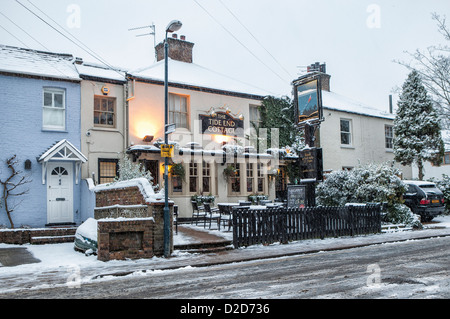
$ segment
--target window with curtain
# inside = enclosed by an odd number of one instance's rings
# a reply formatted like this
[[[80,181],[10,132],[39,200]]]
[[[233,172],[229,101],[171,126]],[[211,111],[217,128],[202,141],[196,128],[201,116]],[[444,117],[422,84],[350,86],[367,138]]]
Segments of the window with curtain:
[[[184,128],[189,129],[189,113],[188,100],[188,96],[179,95],[170,93],[169,96],[169,123],[175,123],[176,128]]]

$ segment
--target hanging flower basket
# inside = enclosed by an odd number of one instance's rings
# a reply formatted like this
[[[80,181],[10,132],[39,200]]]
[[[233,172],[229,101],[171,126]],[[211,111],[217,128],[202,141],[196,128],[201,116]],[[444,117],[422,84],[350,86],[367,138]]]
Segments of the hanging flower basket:
[[[231,165],[229,165],[224,169],[223,174],[223,175],[226,181],[228,182],[230,178],[235,177],[237,173],[237,171],[235,167]]]

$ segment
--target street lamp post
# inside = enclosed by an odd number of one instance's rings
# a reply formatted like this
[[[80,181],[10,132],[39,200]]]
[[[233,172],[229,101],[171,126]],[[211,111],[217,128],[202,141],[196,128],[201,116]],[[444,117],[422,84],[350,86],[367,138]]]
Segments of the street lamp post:
[[[168,52],[169,48],[168,41],[168,34],[176,31],[180,29],[182,25],[181,21],[176,20],[172,20],[166,28],[164,49],[165,71],[165,79],[164,83],[165,97],[165,126],[164,130],[165,140],[165,145],[168,145],[168,134],[167,130],[168,122]],[[165,157],[164,182],[165,197],[164,216],[164,255],[166,258],[170,256],[170,235],[171,231],[170,214],[168,203],[168,157]]]

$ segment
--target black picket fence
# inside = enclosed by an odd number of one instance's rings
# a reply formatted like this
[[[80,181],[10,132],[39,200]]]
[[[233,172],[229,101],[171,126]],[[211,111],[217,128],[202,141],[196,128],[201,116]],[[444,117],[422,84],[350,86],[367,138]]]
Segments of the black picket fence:
[[[320,207],[298,208],[292,209],[280,208],[252,209],[239,207],[233,209],[233,243],[236,248],[258,244],[271,244],[277,242],[285,243],[297,240],[331,237],[348,236],[376,233],[381,232],[381,206],[377,204],[370,204],[362,206],[328,207]]]

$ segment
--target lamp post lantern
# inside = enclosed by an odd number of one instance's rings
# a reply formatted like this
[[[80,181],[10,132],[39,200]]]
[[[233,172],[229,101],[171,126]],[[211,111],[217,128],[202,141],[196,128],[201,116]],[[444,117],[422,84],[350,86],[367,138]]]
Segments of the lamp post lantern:
[[[165,36],[164,50],[165,70],[165,79],[164,83],[165,97],[165,125],[164,129],[165,145],[168,145],[168,133],[167,128],[168,124],[168,53],[169,47],[167,38],[169,33],[175,32],[181,28],[182,24],[179,20],[174,20],[169,23],[166,29]],[[168,203],[168,157],[165,157],[164,170],[164,185],[165,194],[164,219],[164,257],[170,257],[170,235],[171,231],[170,214]]]

